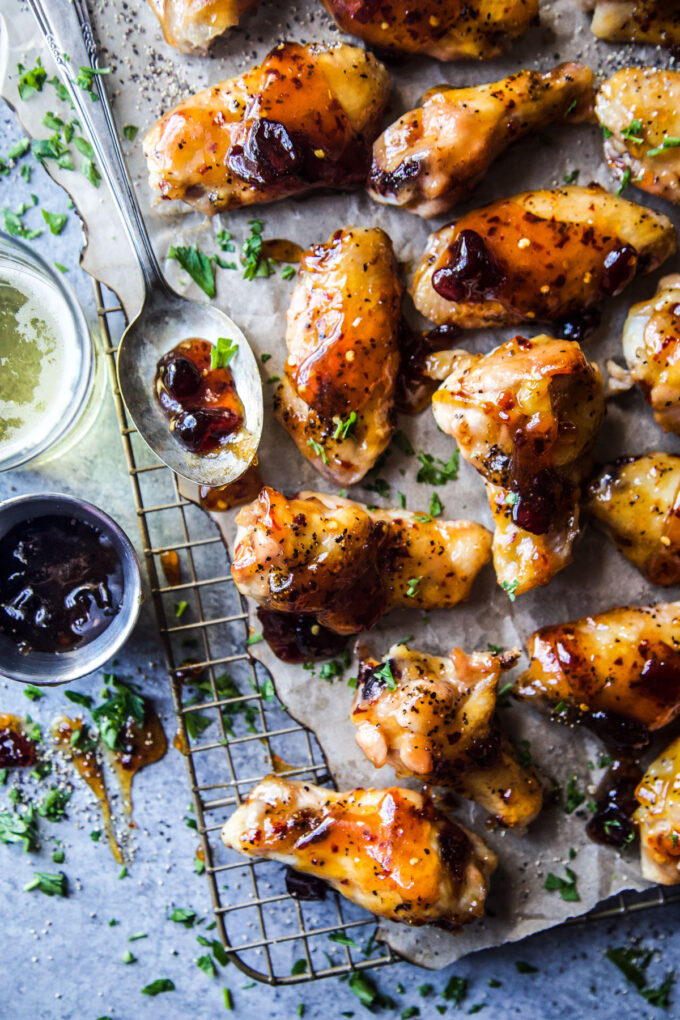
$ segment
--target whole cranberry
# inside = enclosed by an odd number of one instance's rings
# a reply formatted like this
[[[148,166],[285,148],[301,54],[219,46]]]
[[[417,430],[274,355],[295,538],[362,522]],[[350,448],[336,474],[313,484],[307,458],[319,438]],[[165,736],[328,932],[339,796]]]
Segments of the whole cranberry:
[[[467,229],[460,232],[451,250],[451,257],[448,265],[439,269],[433,274],[432,281],[433,287],[438,294],[447,300],[459,302],[482,299],[489,296],[504,279],[504,275],[498,263],[486,246],[482,237],[475,231]]]
[[[225,439],[234,433],[239,426],[240,420],[237,413],[228,409],[218,408],[197,408],[199,409],[181,411],[174,419],[174,433],[179,442],[188,450],[195,453],[207,453],[220,447]]]
[[[629,244],[624,244],[609,252],[604,261],[604,265],[601,286],[606,295],[615,296],[622,292],[635,275],[638,259],[638,254],[635,248]]]
[[[177,356],[168,362],[163,371],[162,381],[170,396],[178,400],[189,396],[197,392],[201,383],[201,373],[191,360],[182,356]]]

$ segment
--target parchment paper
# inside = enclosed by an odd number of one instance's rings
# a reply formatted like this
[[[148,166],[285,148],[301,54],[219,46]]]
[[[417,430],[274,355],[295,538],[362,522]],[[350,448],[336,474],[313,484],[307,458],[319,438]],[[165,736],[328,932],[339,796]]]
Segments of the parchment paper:
[[[114,70],[107,83],[113,91],[118,123],[141,127],[135,144],[124,143],[158,255],[164,257],[170,244],[196,243],[209,252],[215,250],[213,233],[225,226],[239,244],[248,234],[247,220],[262,217],[265,238],[287,238],[303,245],[324,240],[340,225],[379,225],[389,233],[406,272],[422,253],[428,233],[448,218],[429,221],[373,203],[366,195],[318,195],[215,217],[212,223],[176,203],[157,203],[146,186],[141,137],[160,114],[188,94],[238,72],[261,58],[281,38],[336,41],[340,36],[316,0],[274,4],[266,2],[206,58],[180,56],[164,43],[154,16],[142,0],[91,4],[106,61]],[[560,803],[547,805],[527,834],[487,829],[484,811],[462,800],[456,816],[484,837],[501,858],[488,901],[489,915],[457,936],[381,922],[380,935],[399,953],[424,966],[441,967],[472,951],[516,939],[554,925],[623,889],[644,889],[635,849],[622,854],[594,845],[585,836],[586,808],[567,816]],[[482,573],[467,604],[451,611],[391,613],[363,640],[382,655],[392,642],[413,633],[412,647],[444,655],[456,644],[469,652],[487,645],[522,645],[535,628],[624,604],[678,599],[679,589],[653,589],[595,529],[585,532],[572,565],[545,587],[510,602],[496,584],[491,566]],[[541,27],[532,30],[502,59],[480,64],[442,64],[427,58],[392,64],[393,98],[386,124],[417,103],[424,90],[444,80],[460,86],[495,80],[522,67],[547,68],[562,60],[579,58],[606,76],[627,63],[670,65],[668,52],[640,47],[610,47],[591,36],[587,17],[569,0],[541,6]],[[276,659],[262,643],[251,650],[271,670],[279,698],[293,716],[316,732],[339,788],[394,783],[391,769],[375,770],[357,749],[348,715],[353,693],[343,682],[330,685]],[[568,172],[579,169],[579,184],[596,180],[613,190],[615,185],[602,158],[600,130],[584,126],[555,128],[524,142],[498,160],[464,209],[528,188],[559,186]],[[502,723],[516,739],[529,739],[532,759],[549,786],[556,784],[564,791],[570,776],[577,775],[580,789],[591,799],[601,770],[588,768],[603,748],[586,731],[553,725],[530,709],[515,706],[502,711]],[[246,283],[239,272],[218,270],[217,302],[241,325],[257,354],[270,353],[262,378],[283,374],[285,315],[292,284],[277,276]],[[116,290],[129,315],[137,310],[141,292],[126,259],[121,230],[103,187],[96,193],[80,176],[61,172],[58,179],[69,189],[87,226],[86,268]],[[680,441],[661,433],[638,392],[612,402],[595,451],[598,461],[659,449],[680,451]],[[265,424],[259,462],[265,482],[288,492],[304,488],[332,491],[301,455],[271,414],[272,385],[265,383]],[[38,45],[29,14],[21,13],[19,0],[4,0],[12,13],[3,89],[31,133],[45,137],[40,121],[45,111],[59,107],[51,96],[17,104],[13,73],[17,59],[33,60]],[[349,495],[370,504],[397,505],[397,490],[406,494],[409,509],[428,510],[433,488],[415,482],[418,462],[394,449],[381,475],[391,484],[390,500],[355,485]],[[658,276],[639,280],[604,310],[603,324],[586,349],[602,368],[609,357],[621,359],[621,325],[630,304],[653,294]],[[448,518],[468,517],[492,526],[481,478],[463,462],[458,480],[437,488]],[[415,448],[448,459],[453,441],[437,431],[430,410],[415,418],[402,417],[399,424]],[[567,862],[577,874],[580,902],[568,903],[542,889],[549,870],[561,875]],[[487,352],[516,331],[500,330],[467,333],[458,345]],[[164,265],[176,289],[204,298],[173,260]],[[662,210],[677,222],[677,210],[630,188],[625,197]],[[227,543],[233,539],[233,512],[217,516]],[[678,262],[668,262],[660,272],[676,270]],[[578,852],[570,862],[569,847]]]

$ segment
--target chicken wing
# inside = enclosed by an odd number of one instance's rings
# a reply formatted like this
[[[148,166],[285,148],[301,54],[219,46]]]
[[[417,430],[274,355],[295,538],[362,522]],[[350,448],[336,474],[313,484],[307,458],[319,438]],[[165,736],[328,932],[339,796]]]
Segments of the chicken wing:
[[[641,847],[641,865],[643,877],[652,882],[668,885],[680,884],[680,736],[657,757],[647,770],[635,793],[639,806],[632,817],[639,827]]]
[[[606,467],[589,487],[586,508],[629,561],[633,563],[651,583],[664,586],[680,583],[680,456],[659,452],[638,457],[624,458]]]
[[[676,250],[674,226],[667,217],[610,194],[598,185],[526,192],[466,214],[455,223],[433,233],[417,269],[411,289],[417,310],[435,323],[470,328],[508,325],[529,321],[546,321],[559,324],[566,337],[577,340],[582,334],[584,318],[607,297],[620,294],[636,274],[652,272]]]
[[[302,45],[286,41],[271,51],[262,63],[238,77],[220,83],[189,98],[162,117],[145,137],[144,146],[152,189],[165,199],[180,199],[208,215],[223,210],[279,199],[318,187],[342,189],[363,186],[370,163],[371,145],[379,131],[380,117],[387,100],[390,76],[373,56],[353,46]]]
[[[147,0],[159,20],[166,40],[169,44],[186,53],[206,54],[212,42],[228,30],[238,25],[242,16],[259,3],[259,0]]]
[[[497,56],[508,48],[511,42],[538,21],[538,0],[470,0],[466,4],[460,0],[420,0],[416,5],[410,0],[321,0],[341,30],[381,50],[408,53],[422,53],[443,61],[469,59],[485,60]]]
[[[351,717],[357,729],[356,742],[377,769],[387,764],[394,768],[397,778],[414,777],[426,783],[450,787],[481,804],[503,826],[525,826],[537,816],[542,804],[541,788],[532,770],[521,768],[510,740],[501,733],[495,713],[498,680],[502,670],[513,667],[519,651],[504,656],[476,653],[469,657],[459,648],[454,648],[448,660],[413,650],[402,644],[393,646],[383,661],[362,661]]]
[[[434,216],[445,212],[466,198],[483,177],[494,159],[515,141],[556,121],[576,123],[592,119],[593,77],[590,69],[578,63],[565,63],[546,73],[524,70],[499,81],[463,89],[445,85],[432,88],[424,95],[420,108],[408,111],[375,141],[368,190],[375,201],[399,206],[424,217]]]
[[[671,47],[680,44],[680,10],[676,0],[584,0],[584,9],[593,11],[592,30],[597,37],[610,42],[623,42],[646,43]]]
[[[397,787],[341,792],[269,775],[250,794],[221,830],[225,846],[251,856],[271,858],[323,879],[344,896],[376,915],[415,926],[435,924],[445,927],[467,923],[483,915],[489,879],[497,864],[496,858],[481,839],[439,812],[426,794]]]
[[[664,431],[670,431],[680,435],[680,274],[674,274],[663,278],[659,283],[655,296],[649,300],[632,306],[625,322],[623,333],[623,350],[632,378],[641,388],[647,401],[653,407],[655,419]]]
[[[289,499],[265,486],[256,501],[239,511],[232,575],[239,590],[265,608],[294,614],[313,614],[320,624],[338,633],[356,633],[373,625],[382,614],[392,608],[448,608],[467,598],[476,575],[489,559],[491,535],[475,522],[429,520],[408,511],[368,510],[363,505],[338,497],[308,492]]]
[[[630,183],[648,193],[658,195],[674,203],[680,203],[680,71],[629,67],[619,71],[604,83],[597,94],[595,108],[597,117],[604,131],[604,155],[611,169],[624,184]]]
[[[556,719],[566,721],[582,720],[607,740],[621,747],[645,745],[648,732],[667,726],[680,712],[680,602],[646,607],[622,607],[560,625],[544,627],[531,636],[528,643],[529,668],[519,679],[515,693],[522,699],[553,706]]]
[[[493,548],[494,564],[500,585],[515,596],[547,582],[570,561],[573,542],[578,532],[580,485],[589,466],[589,456],[604,415],[603,383],[596,364],[588,362],[578,343],[542,335],[530,340],[518,336],[485,355],[454,351],[449,356],[449,375],[432,397],[433,414],[440,429],[456,438],[462,455],[487,480],[487,492],[496,527]]]
[[[288,352],[284,380],[275,394],[275,416],[290,433],[301,453],[328,479],[343,487],[361,480],[389,444],[394,428],[395,385],[399,363],[398,338],[402,289],[391,241],[381,229],[345,228],[335,232],[328,243],[315,245],[302,256],[298,279],[289,307],[287,335]]]

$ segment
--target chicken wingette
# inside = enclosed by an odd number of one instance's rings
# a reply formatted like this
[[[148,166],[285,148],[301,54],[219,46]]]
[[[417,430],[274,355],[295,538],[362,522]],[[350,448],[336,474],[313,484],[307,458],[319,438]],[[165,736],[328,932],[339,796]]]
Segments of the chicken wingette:
[[[623,333],[623,351],[629,368],[631,380],[639,385],[646,399],[653,409],[655,419],[662,429],[680,435],[680,274],[674,274],[660,279],[655,296],[650,299],[632,306],[625,321]]]
[[[222,828],[222,838],[226,846],[247,855],[280,861],[324,880],[344,896],[380,917],[415,926],[434,924],[447,928],[472,921],[483,914],[490,876],[496,868],[496,858],[481,839],[441,813],[426,794],[396,787],[384,789],[358,789],[339,793],[306,783],[269,775],[255,788]]]
[[[666,885],[680,884],[680,736],[664,750],[648,768],[635,793],[639,806],[632,817],[639,829],[641,852],[641,866],[643,876],[650,881]]]
[[[169,44],[186,53],[205,54],[214,40],[232,28],[238,25],[243,15],[258,4],[260,0],[147,0],[159,20],[166,40]]]
[[[594,34],[601,39],[610,42],[623,42],[644,43],[672,47],[680,45],[680,8],[675,0],[583,0],[583,9],[594,12],[591,27]]]

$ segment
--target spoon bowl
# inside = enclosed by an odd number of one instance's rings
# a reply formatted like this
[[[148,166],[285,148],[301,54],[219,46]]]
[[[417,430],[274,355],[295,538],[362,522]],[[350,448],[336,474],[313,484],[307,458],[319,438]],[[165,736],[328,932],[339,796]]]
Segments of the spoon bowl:
[[[208,305],[186,299],[167,288],[161,293],[156,289],[149,295],[142,309],[126,330],[119,346],[117,366],[120,389],[130,417],[145,442],[176,473],[198,484],[214,487],[228,484],[241,476],[255,457],[260,440],[263,422],[262,386],[256,359],[242,331],[225,313]],[[182,340],[200,338],[215,344],[221,336],[238,344],[238,350],[229,363],[238,395],[244,408],[245,422],[231,441],[213,453],[195,454],[185,449],[173,436],[167,419],[155,398],[154,381],[159,360]]]

